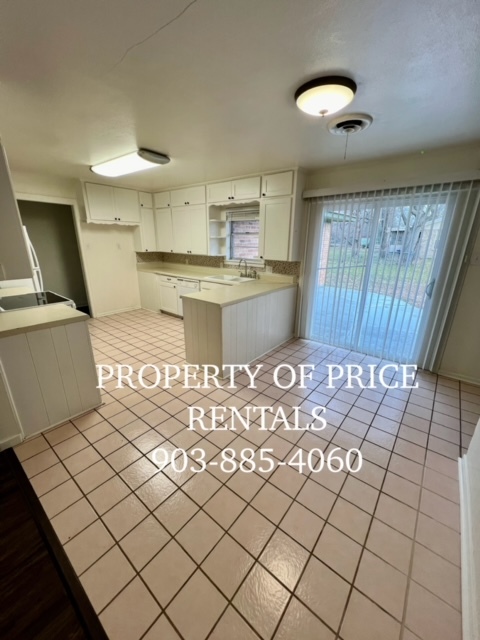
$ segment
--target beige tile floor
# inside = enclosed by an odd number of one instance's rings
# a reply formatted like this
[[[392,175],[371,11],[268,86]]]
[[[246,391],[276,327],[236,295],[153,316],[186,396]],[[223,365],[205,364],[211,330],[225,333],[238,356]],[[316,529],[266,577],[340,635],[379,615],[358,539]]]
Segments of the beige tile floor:
[[[240,375],[235,393],[211,389],[187,390],[179,382],[170,390],[115,389],[116,382],[107,383],[101,408],[17,447],[17,454],[111,640],[251,640],[259,638],[281,640],[459,640],[461,636],[459,501],[456,458],[467,448],[480,412],[480,388],[420,372],[418,390],[325,389],[326,363],[375,363],[374,359],[303,340],[294,340],[260,360],[265,366],[256,391],[247,388],[246,375]],[[270,473],[222,473],[217,465],[201,473],[175,472],[170,466],[160,473],[148,455],[160,445],[168,449],[202,447],[211,461],[228,445],[236,449],[270,447],[279,461],[289,460],[297,449],[360,448],[365,462],[358,474],[323,472],[302,474],[286,465]],[[137,370],[144,364],[184,363],[183,321],[142,310],[90,321],[90,327],[97,363],[129,363]],[[317,405],[327,405],[328,428],[318,433],[250,430],[203,433],[188,431],[187,405],[271,406],[302,405],[304,412]],[[316,364],[316,373],[308,388],[282,392],[272,384],[272,369],[279,364]]]

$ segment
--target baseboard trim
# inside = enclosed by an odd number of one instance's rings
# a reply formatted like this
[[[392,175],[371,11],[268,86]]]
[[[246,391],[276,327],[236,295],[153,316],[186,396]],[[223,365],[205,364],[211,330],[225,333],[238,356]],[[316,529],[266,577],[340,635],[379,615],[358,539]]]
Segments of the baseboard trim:
[[[449,378],[454,380],[458,380],[463,382],[477,386],[480,386],[480,378],[474,378],[469,376],[465,376],[456,372],[445,371],[440,369],[437,373],[441,376]]]
[[[472,561],[474,550],[474,534],[472,530],[471,509],[471,495],[468,474],[467,453],[459,461],[460,502],[461,522],[461,564],[462,586],[462,616],[463,640],[480,640],[479,618],[480,614],[480,595],[476,581],[474,565]]]
[[[1,440],[0,443],[0,451],[2,451],[13,447],[19,444],[23,441],[23,438],[21,434],[15,434],[17,435]]]
[[[107,311],[95,314],[92,318],[98,318],[106,316],[114,315],[130,311],[138,310],[142,308],[139,306],[134,306],[132,307],[124,308],[115,310]]]

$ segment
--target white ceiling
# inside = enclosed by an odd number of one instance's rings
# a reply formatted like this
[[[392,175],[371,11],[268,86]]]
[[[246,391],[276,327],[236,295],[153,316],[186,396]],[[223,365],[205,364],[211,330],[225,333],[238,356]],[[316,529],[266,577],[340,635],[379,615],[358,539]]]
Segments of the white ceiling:
[[[92,179],[88,166],[144,146],[170,155],[173,161],[168,166],[121,179],[116,183],[150,189],[202,181],[299,165],[307,169],[343,163],[344,139],[327,133],[325,121],[305,115],[296,108],[292,94],[301,83],[319,74],[347,74],[358,82],[357,96],[344,112],[368,112],[375,119],[370,129],[349,139],[348,162],[467,142],[480,138],[480,11],[475,0],[206,0],[2,0],[0,7],[0,130],[13,170]]]

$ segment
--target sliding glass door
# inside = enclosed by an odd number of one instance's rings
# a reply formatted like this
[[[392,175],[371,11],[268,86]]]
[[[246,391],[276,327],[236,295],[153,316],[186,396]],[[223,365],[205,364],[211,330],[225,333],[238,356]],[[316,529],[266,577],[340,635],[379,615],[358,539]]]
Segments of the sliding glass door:
[[[437,185],[418,188],[389,190],[322,198],[317,203],[311,224],[310,274],[307,337],[322,342],[399,362],[417,362],[424,342],[429,318],[439,300],[434,295],[445,259],[445,249],[455,217],[461,214],[459,204],[465,200],[465,188],[460,185]]]

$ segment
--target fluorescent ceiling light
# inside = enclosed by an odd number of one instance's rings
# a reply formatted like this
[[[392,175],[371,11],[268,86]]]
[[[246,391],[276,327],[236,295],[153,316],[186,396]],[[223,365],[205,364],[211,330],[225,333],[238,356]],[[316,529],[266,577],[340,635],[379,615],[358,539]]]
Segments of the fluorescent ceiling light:
[[[150,169],[156,166],[166,164],[170,162],[170,158],[163,154],[144,149],[139,150],[117,158],[95,165],[91,166],[91,171],[102,176],[115,177]]]
[[[339,76],[327,76],[329,77],[318,78],[310,81],[301,86],[295,93],[295,99],[298,107],[303,111],[311,115],[318,116],[324,116],[333,114],[346,106],[352,101],[356,91],[356,83],[351,79]]]

